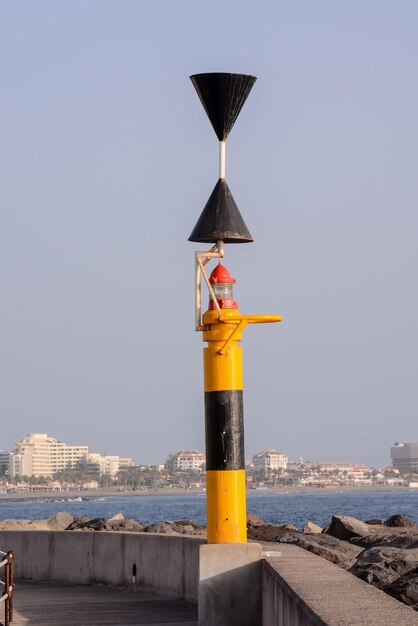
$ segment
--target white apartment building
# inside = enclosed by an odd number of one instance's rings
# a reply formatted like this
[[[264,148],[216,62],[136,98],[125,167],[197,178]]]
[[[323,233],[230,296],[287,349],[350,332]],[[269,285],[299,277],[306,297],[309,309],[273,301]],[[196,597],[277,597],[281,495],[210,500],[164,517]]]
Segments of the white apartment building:
[[[130,467],[134,466],[134,462],[132,458],[115,456],[103,455],[96,453],[89,453],[87,456],[87,462],[90,466],[97,467],[97,471],[101,474],[107,474],[113,477],[117,474],[120,468],[128,466]]]
[[[97,465],[98,472],[115,476],[121,466],[134,465],[133,459],[116,456],[108,456],[95,453],[89,453],[88,446],[71,446],[46,434],[29,434],[16,444],[10,456],[10,476],[33,476],[37,477],[42,476],[48,477],[62,470],[75,467],[79,462],[83,460],[92,465]]]
[[[167,461],[167,465],[170,465],[173,469],[184,470],[200,470],[206,461],[205,456],[200,452],[196,450],[181,450],[170,456]]]
[[[42,476],[48,477],[59,471],[69,467],[73,467],[82,459],[87,457],[88,453],[88,446],[71,446],[45,434],[37,434],[29,434],[21,440],[15,444],[11,457],[10,468],[10,473],[11,477],[20,476],[33,476],[37,477]]]
[[[278,469],[286,470],[288,462],[288,457],[284,454],[273,449],[270,448],[265,450],[254,455],[252,458],[254,469],[261,469],[265,471],[272,470],[280,470]]]

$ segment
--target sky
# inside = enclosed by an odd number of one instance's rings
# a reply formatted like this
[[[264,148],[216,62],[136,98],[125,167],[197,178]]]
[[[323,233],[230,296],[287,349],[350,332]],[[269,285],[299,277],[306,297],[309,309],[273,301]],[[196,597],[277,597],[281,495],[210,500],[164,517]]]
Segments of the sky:
[[[396,441],[418,441],[418,335],[417,248],[418,216],[417,161],[418,153],[417,2],[376,0],[337,2],[329,0],[197,2],[189,0],[141,2],[132,0],[0,1],[0,64],[2,80],[0,103],[0,449],[9,449],[28,432],[44,432],[72,444],[86,444],[95,452],[132,456],[137,463],[163,463],[168,454],[182,448],[204,449],[202,335],[194,331],[194,251],[202,247],[187,241],[218,177],[218,141],[189,79],[190,74],[214,71],[243,72],[258,78],[227,142],[227,182],[254,239],[253,244],[226,246],[224,263],[237,280],[234,293],[242,313],[283,314],[281,324],[249,326],[244,333],[245,458],[270,446],[294,459],[360,462],[380,467],[390,462],[389,447]]]

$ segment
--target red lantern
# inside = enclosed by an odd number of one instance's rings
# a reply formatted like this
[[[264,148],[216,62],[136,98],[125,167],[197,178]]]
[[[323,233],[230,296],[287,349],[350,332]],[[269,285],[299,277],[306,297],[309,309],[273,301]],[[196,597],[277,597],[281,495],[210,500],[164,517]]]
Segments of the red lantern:
[[[212,272],[209,279],[214,291],[218,304],[221,309],[238,309],[238,303],[233,298],[233,284],[237,281],[230,274],[227,268],[220,263],[219,263]],[[213,311],[216,307],[210,294],[209,305],[209,309]]]

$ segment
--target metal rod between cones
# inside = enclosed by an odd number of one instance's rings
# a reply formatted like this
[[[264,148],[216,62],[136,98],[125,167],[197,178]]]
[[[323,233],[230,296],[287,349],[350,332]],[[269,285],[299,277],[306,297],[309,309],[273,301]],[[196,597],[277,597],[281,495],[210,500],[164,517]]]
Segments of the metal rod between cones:
[[[220,141],[219,144],[219,178],[223,180],[225,179],[226,160],[226,142],[224,141]]]

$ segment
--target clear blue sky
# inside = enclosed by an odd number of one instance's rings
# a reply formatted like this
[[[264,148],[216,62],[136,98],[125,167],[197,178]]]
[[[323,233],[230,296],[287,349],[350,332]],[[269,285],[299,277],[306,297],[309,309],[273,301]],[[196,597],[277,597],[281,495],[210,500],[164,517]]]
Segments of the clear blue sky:
[[[227,247],[225,263],[237,280],[235,294],[243,313],[280,313],[285,317],[281,325],[247,328],[244,341],[246,456],[271,446],[294,458],[354,461],[382,465],[389,461],[389,447],[395,440],[418,441],[417,158],[418,154],[417,3],[413,1],[202,2],[75,0],[69,2],[4,0],[0,5],[1,126],[0,169],[1,232],[0,259],[1,336],[0,447],[6,449],[28,432],[46,432],[71,443],[87,444],[96,451],[133,456],[138,463],[160,463],[169,452],[186,446],[204,449],[201,335],[193,331],[193,254],[196,246],[186,241],[217,179],[217,140],[187,76],[207,70],[252,73],[259,78],[227,142],[227,181],[256,243]]]

